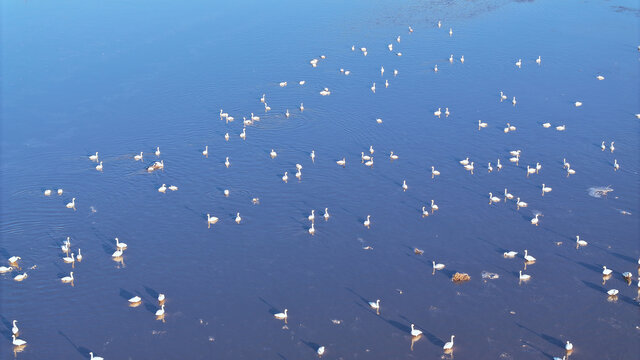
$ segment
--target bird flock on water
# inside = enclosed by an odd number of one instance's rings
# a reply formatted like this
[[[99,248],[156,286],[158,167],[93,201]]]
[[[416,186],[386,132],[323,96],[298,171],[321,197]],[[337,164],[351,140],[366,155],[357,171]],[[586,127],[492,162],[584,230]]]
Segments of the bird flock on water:
[[[488,206],[494,206],[512,204],[518,211],[529,206],[521,197],[511,194],[506,187],[503,192],[497,189],[488,191]],[[17,282],[28,280],[28,273],[19,266],[21,256],[13,256],[6,260],[10,266],[0,266],[0,274],[15,273],[12,277]],[[79,247],[75,253],[69,236],[59,245],[62,252],[62,262],[75,266],[76,262],[82,262],[84,258]],[[144,168],[149,173],[165,170],[164,160],[159,159],[162,153],[159,146],[149,155],[141,151],[133,156],[133,160],[142,162],[151,155],[157,158]],[[13,350],[20,353],[27,345],[27,341],[18,337],[22,334],[18,326],[18,320],[13,320],[11,329]],[[533,275],[524,273],[527,265],[535,264],[536,259],[524,248],[522,258],[526,267],[518,272],[518,279],[520,283],[530,281]],[[325,208],[322,214],[316,215],[315,209],[311,210],[308,218],[309,224],[308,233],[312,236],[316,234],[316,221],[319,216],[326,221],[330,219],[329,209]],[[249,117],[243,116],[243,129],[237,136],[245,142],[248,138],[247,127],[261,120],[257,114],[250,113]],[[129,245],[114,237],[114,251],[111,256],[116,261],[121,261]],[[372,144],[369,148],[360,152],[360,163],[368,167],[373,167],[375,151]],[[109,171],[109,164],[104,165],[99,151],[87,156],[89,161],[96,163],[95,170],[100,172]],[[159,320],[165,321],[165,294],[158,294],[156,301],[158,308],[154,315]],[[542,166],[540,160],[526,165],[523,176],[531,177],[540,173]],[[432,198],[429,204],[422,206],[420,214],[423,218],[432,216],[439,208]],[[477,171],[476,162],[468,156],[459,162],[463,169],[472,175]],[[509,162],[518,167],[524,152],[518,148],[505,155]],[[397,36],[395,40],[387,45],[388,51],[397,56],[404,55],[395,48],[401,43],[401,36]],[[615,142],[602,140],[600,148],[602,152],[609,151],[612,155],[616,151]],[[422,337],[423,332],[410,323],[411,345]],[[486,172],[501,171],[504,166],[499,157],[495,163],[488,162]],[[452,116],[449,107],[440,107],[432,113],[437,118]],[[450,335],[450,340],[441,347],[446,354],[453,354],[455,335]],[[369,307],[379,315],[383,305],[379,298],[368,302]],[[565,348],[566,354],[561,357],[554,357],[555,360],[565,360],[572,354],[574,347],[570,341],[566,341]],[[60,283],[74,286],[75,282],[74,271],[70,271],[68,276],[60,277]],[[179,190],[178,186],[163,184],[156,190],[162,194]],[[576,175],[576,171],[565,158],[562,163],[567,176]],[[275,319],[287,322],[290,315],[286,307],[282,312],[272,315]],[[604,265],[602,270],[603,284],[613,276],[613,270]],[[139,296],[132,296],[127,302],[130,307],[138,307],[144,300]],[[542,128],[553,128],[557,131],[566,131],[568,127],[564,124],[554,126],[549,122],[542,124]],[[206,223],[209,228],[218,223],[220,218],[207,213]],[[540,213],[534,213],[530,220],[532,225],[539,226],[544,215]],[[44,190],[44,196],[63,195],[65,190],[61,188],[54,190],[50,189]],[[615,301],[620,291],[613,288],[605,291],[610,301]],[[235,121],[234,117],[220,109],[219,117],[228,123]],[[337,157],[333,160],[340,167],[348,166],[346,155]],[[517,126],[507,122],[503,130],[506,135],[517,131]],[[258,100],[263,104],[265,113],[272,110],[267,101],[266,92]],[[302,179],[303,164],[296,163],[295,176],[298,180]],[[362,224],[368,229],[374,226],[371,215],[367,214]],[[315,69],[325,58],[325,54],[308,62]],[[540,195],[544,196],[553,190],[543,182],[540,187]],[[514,250],[504,251],[504,258],[516,258],[520,253]],[[443,269],[446,265],[432,260],[433,273]],[[629,285],[634,279],[630,271],[620,273]],[[576,248],[587,246],[587,241],[576,235]],[[76,197],[72,197],[71,201],[66,204],[67,209],[77,210]],[[431,164],[431,179],[444,175]],[[367,56],[369,49],[352,45],[351,51],[360,50],[363,56]],[[478,119],[477,130],[481,131],[490,125],[486,122]],[[322,357],[327,350],[325,346],[317,346],[316,350],[317,356]],[[391,150],[388,156],[391,161],[399,161],[400,155]],[[318,93],[322,96],[331,96],[331,89],[324,87]],[[312,165],[316,160],[316,151],[310,148],[309,155]],[[289,171],[285,169],[281,180],[286,183],[290,180]],[[507,101],[508,97],[503,91],[499,91],[498,101]],[[280,155],[272,148],[268,155],[273,160]],[[224,162],[225,168],[232,168],[230,157],[226,156]],[[402,190],[406,193],[410,188],[406,180],[402,180]],[[620,165],[614,157],[612,170],[620,171]],[[209,158],[209,146],[205,145],[201,155]],[[239,211],[233,220],[239,225],[243,220]],[[518,69],[526,64],[519,58],[514,64]],[[375,94],[378,88],[374,80],[370,88],[371,92]],[[342,68],[339,72],[348,77],[352,71]],[[282,88],[289,86],[289,81],[283,81],[277,84]],[[534,60],[538,66],[542,66],[542,59],[540,55]],[[289,109],[284,109],[284,115],[288,118],[293,115]],[[572,104],[577,108],[583,106],[582,101],[576,101]],[[90,359],[103,360],[90,351]],[[518,103],[514,95],[510,101],[515,108]],[[379,74],[384,77],[386,69],[381,65]],[[231,136],[228,131],[224,136],[225,141],[230,141]],[[416,248],[415,253],[421,256],[425,251]],[[599,82],[606,78],[599,74],[595,77]],[[389,79],[385,79],[384,88],[390,87]],[[305,111],[304,103],[300,103],[299,112]],[[307,82],[303,80],[296,82],[300,86],[304,86]],[[448,59],[451,64],[455,61],[453,53]],[[465,58],[463,54],[459,59],[460,64],[464,64]],[[400,72],[395,68],[392,72],[394,78]],[[436,63],[433,68],[434,73],[440,71]],[[224,195],[228,197],[231,191],[224,189]],[[449,27],[448,35],[453,37],[453,30]],[[382,124],[382,118],[377,118],[375,123]],[[438,20],[437,27],[442,29],[442,22]],[[253,204],[259,203],[259,199],[253,198]],[[409,26],[409,34],[413,33],[413,28]],[[640,293],[640,279],[637,289]],[[78,281],[82,281],[81,273]],[[640,119],[640,113],[635,116]]]

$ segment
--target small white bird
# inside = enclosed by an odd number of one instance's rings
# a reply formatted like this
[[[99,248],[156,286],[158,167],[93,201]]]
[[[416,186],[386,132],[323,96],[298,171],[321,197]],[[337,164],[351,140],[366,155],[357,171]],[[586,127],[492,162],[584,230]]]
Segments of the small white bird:
[[[607,291],[607,294],[610,296],[617,296],[617,295],[619,292],[619,290],[615,289],[611,289]]]
[[[481,128],[485,128],[489,125],[485,122],[480,121],[482,120],[478,120],[478,130],[480,130]]]
[[[436,177],[434,176],[439,176],[440,174],[440,173],[437,169],[436,171],[434,166],[432,166],[431,169],[432,169],[431,174],[432,172],[432,178]]]
[[[230,164],[229,157],[226,157],[225,162],[226,163],[224,163],[227,168],[231,165]]]
[[[94,155],[90,155],[89,158],[92,161],[98,161],[98,153],[97,151]]]
[[[28,277],[27,273],[23,273],[23,274],[16,275],[14,278],[15,281],[22,281]]]
[[[538,56],[537,60],[536,58],[536,62],[539,66],[541,63],[541,56]]]
[[[548,123],[544,123],[541,125],[545,128],[550,128],[551,126],[551,124],[547,122]]]
[[[522,281],[526,281],[530,279],[531,277],[530,275],[526,274],[522,274],[522,271],[519,271],[519,280]]]
[[[239,212],[238,211],[235,219],[235,221],[237,224],[241,224],[240,223],[242,219],[240,216]]]
[[[140,154],[134,156],[134,160],[136,161],[140,161],[143,160],[143,152],[140,152]]]
[[[542,185],[542,195],[543,197],[545,193],[553,191],[551,187],[546,187],[544,183]]]
[[[380,300],[378,299],[374,302],[368,302],[369,306],[374,309],[379,310],[380,308]]]
[[[391,160],[397,160],[399,158],[398,155],[394,154],[392,150],[390,153],[390,156],[389,156]]]
[[[402,188],[404,192],[405,191],[408,189],[407,183],[406,185],[406,180],[403,180]]]
[[[441,109],[442,108],[438,108],[438,110],[434,112],[434,115],[440,118],[441,114],[442,114]]]
[[[579,101],[577,101],[574,103],[575,107],[579,107],[583,105],[583,103]]]
[[[515,197],[510,193],[509,194],[506,188],[504,189],[505,203],[507,199],[511,200]]]
[[[157,147],[155,153],[156,156],[160,156],[161,153],[159,147]]]
[[[57,193],[59,196],[63,194],[63,189],[57,189]]]
[[[142,300],[140,296],[135,296],[129,299],[128,300],[129,303],[133,303],[132,304],[141,302],[141,300]]]
[[[522,60],[520,58],[515,64],[516,66],[520,68],[522,64]]]
[[[439,209],[438,205],[435,204],[433,198],[431,201],[431,207],[432,213],[435,211],[439,210]]]
[[[324,215],[323,214],[325,221],[329,219],[330,216],[328,212],[328,208],[325,208]]]
[[[613,270],[609,269],[605,266],[603,266],[603,270],[602,272],[603,276],[608,276],[612,274]]]
[[[451,37],[453,33],[452,28],[450,28],[449,33],[449,34]]]
[[[208,157],[208,144],[207,146],[206,144],[205,149],[206,150],[202,151],[202,155],[206,157]]]
[[[44,195],[46,196],[50,196],[52,192],[50,189],[48,189],[44,191]]]
[[[325,352],[325,346],[321,346],[317,349],[317,353],[319,357],[322,357]]]
[[[501,199],[499,197],[493,196],[493,195],[490,191],[489,196],[489,205],[494,204],[492,203],[497,203],[501,202]]]
[[[285,182],[289,181],[288,180],[288,172],[285,172],[283,176],[282,175],[282,180]]]
[[[21,258],[20,256],[13,256],[9,258],[8,261],[11,264],[17,264],[17,261],[22,259]]]
[[[508,252],[504,252],[503,255],[505,257],[511,258],[515,257],[518,253],[519,252],[513,251],[506,251]]]
[[[314,223],[312,223],[310,229],[309,227],[308,232],[312,235],[316,234],[315,233],[315,230]]]
[[[344,158],[341,160],[336,161],[337,164],[343,166],[343,168],[346,164],[346,158]]]
[[[434,261],[432,261],[432,265],[434,270],[441,270],[445,268],[445,265],[441,263],[437,263]]]
[[[615,142],[612,141],[610,145],[610,152],[613,153],[615,149],[614,144]]]
[[[314,222],[315,218],[315,210],[312,209],[311,213],[308,217],[308,219],[309,221]]]
[[[619,165],[616,158],[615,160],[614,158],[614,171],[620,170],[619,169]]]
[[[372,216],[368,215],[367,215],[367,217],[363,224],[364,224],[364,226],[368,228],[368,226],[369,228],[371,223],[370,218]]]
[[[211,224],[216,224],[219,220],[220,219],[214,216],[209,215],[211,214],[207,214],[207,220],[208,226],[209,228]]]
[[[270,155],[272,159],[273,158],[277,157],[277,153],[273,150],[275,149],[271,149]]]
[[[97,171],[102,171],[103,169],[103,163],[101,160],[100,163],[95,167]]]
[[[166,186],[166,184],[162,184],[162,186],[157,189],[158,192],[165,193],[167,189]]]
[[[421,335],[422,335],[422,331],[415,329],[415,328],[414,324],[411,324],[411,332],[410,332],[413,337],[417,337]]]
[[[165,306],[166,305],[162,304],[160,309],[155,312],[155,316],[160,317],[164,316],[165,312]]]

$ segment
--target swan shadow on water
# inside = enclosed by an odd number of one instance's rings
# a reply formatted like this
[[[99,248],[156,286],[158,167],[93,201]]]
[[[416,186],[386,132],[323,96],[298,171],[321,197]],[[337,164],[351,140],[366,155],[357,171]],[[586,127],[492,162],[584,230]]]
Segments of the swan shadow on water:
[[[149,312],[155,315],[156,311],[161,309],[161,307],[153,305],[147,302],[145,302],[144,305],[145,309]]]
[[[588,281],[582,280],[583,284],[592,289],[604,294],[607,294],[607,290],[603,287],[602,286]]]
[[[349,288],[345,288],[345,289],[353,294],[359,298],[361,302],[367,305],[367,306],[369,305],[369,301],[373,301],[365,298],[359,294],[354,291],[353,289]]]
[[[414,323],[418,329],[422,331],[423,333],[422,335],[426,337],[432,344],[441,348],[445,345],[445,341],[442,340],[433,334],[426,330],[426,328],[425,328],[414,322]],[[412,322],[404,316],[405,315],[400,315],[400,317],[409,323]],[[411,329],[412,328],[408,327],[407,328],[406,332],[410,333]]]
[[[541,349],[540,348],[540,347],[526,340],[523,340],[523,343],[527,346],[538,351],[546,357],[546,358],[551,359],[554,357],[551,354],[547,353]]]
[[[628,256],[614,252],[610,252],[610,254],[618,258],[629,262],[636,263],[637,261],[637,259],[632,258]]]
[[[134,294],[128,291],[121,288],[120,289],[119,296],[128,301],[130,299],[135,296]]]
[[[12,334],[11,330],[13,325],[12,326],[12,322],[7,319],[2,315],[0,313],[0,320],[6,328],[6,330],[0,330],[0,334],[1,334],[8,340],[12,340],[11,334],[12,336]]]
[[[277,354],[280,359],[284,360],[288,360],[283,354],[279,353]]]
[[[89,358],[91,350],[85,347],[80,346],[80,347],[75,344],[68,336],[61,331],[59,329],[58,333],[64,338],[84,357]]]
[[[276,315],[274,314],[279,313],[282,311],[280,311],[274,306],[263,298],[262,297],[258,297],[260,301],[267,305],[269,307],[268,312],[272,315]]]
[[[516,323],[517,326],[532,333],[537,336],[553,345],[557,346],[563,349],[564,349],[565,344],[559,339],[553,337],[549,335],[541,333],[538,333],[531,329],[519,323]]]
[[[145,290],[152,298],[157,299],[160,293],[153,289],[147,286],[144,286]]]
[[[103,252],[111,256],[116,250],[115,244],[113,245],[112,245],[109,243],[103,242],[102,245]]]
[[[313,351],[317,353],[317,351],[320,347],[320,345],[316,343],[303,340],[301,340],[302,342],[303,343],[313,350]]]
[[[601,274],[602,270],[602,267],[600,267],[580,261],[577,261],[566,256],[561,254],[557,254],[555,255],[562,258],[565,260],[572,262],[585,268],[588,270],[593,271],[599,274]]]
[[[3,259],[4,258],[8,259],[10,256],[8,252],[5,248],[0,248],[0,257],[1,255]]]

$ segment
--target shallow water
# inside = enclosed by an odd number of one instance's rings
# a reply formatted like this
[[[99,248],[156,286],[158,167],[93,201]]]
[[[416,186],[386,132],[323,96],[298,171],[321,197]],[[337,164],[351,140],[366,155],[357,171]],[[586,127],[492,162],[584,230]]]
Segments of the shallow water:
[[[0,358],[88,358],[89,350],[108,359],[289,359],[314,358],[317,346],[326,346],[328,359],[395,359],[439,357],[451,333],[456,335],[454,356],[465,359],[538,359],[564,355],[564,341],[573,341],[575,359],[634,359],[640,351],[637,280],[639,187],[638,179],[639,39],[637,3],[626,1],[586,2],[432,1],[283,2],[279,4],[248,1],[222,5],[205,2],[54,2],[3,2],[0,261],[17,254],[30,277],[21,283],[11,280],[18,272],[0,275],[0,333],[8,346],[0,346]],[[73,267],[61,261],[60,245],[67,236],[85,258]],[[489,191],[500,197],[505,187],[530,205],[517,211],[514,201],[488,206]],[[16,318],[27,347],[15,355],[10,344],[10,321]],[[524,248],[539,260],[524,270],[533,278],[525,284],[517,282]],[[122,264],[111,260],[115,236],[128,245]],[[159,291],[167,295],[165,322],[154,319]],[[242,118],[253,112],[261,117],[241,141]],[[316,236],[308,235],[310,209],[320,217],[327,206],[332,217],[316,220]],[[373,169],[360,164],[359,153],[375,147]],[[609,185],[616,190],[600,198],[589,196],[589,189]],[[86,156],[98,150],[105,169],[100,173]],[[434,199],[440,210],[424,219],[420,209]],[[449,280],[456,271],[469,273],[471,281],[456,285]],[[412,345],[409,328],[412,322],[426,334]],[[477,168],[472,176],[457,163],[469,156]],[[145,172],[146,165],[163,158],[165,171]],[[509,150],[523,149],[519,167],[509,162]],[[602,285],[601,265],[614,269],[614,276]],[[526,165],[542,164],[541,174],[526,177]],[[501,159],[503,170],[487,173],[486,163]],[[228,125],[218,117],[220,107],[237,119]],[[600,151],[600,141],[615,141],[616,152]],[[137,294],[143,298],[142,306],[129,308],[126,300]],[[161,194],[155,190],[163,184],[180,186],[178,191]],[[564,133],[540,126],[546,122],[568,126]],[[577,173],[567,178],[561,159],[566,158]],[[620,289],[617,302],[607,301],[606,289]],[[289,309],[288,326],[271,315]],[[368,308],[367,301],[381,300],[380,316]],[[43,196],[43,190],[62,187],[64,195]],[[431,115],[439,107],[451,109],[449,118]],[[446,264],[446,269],[432,274],[431,260]],[[620,273],[631,270],[635,283],[627,285]],[[259,98],[264,92],[272,111],[265,113]],[[313,69],[308,61],[322,54],[328,56]],[[538,228],[529,223],[535,212],[543,213]],[[73,269],[74,286],[59,283]],[[514,260],[501,256],[508,249],[521,252]],[[303,165],[301,182],[294,177],[296,162]],[[589,242],[587,247],[575,248],[575,235]],[[394,56],[385,46],[391,42],[404,56]],[[507,121],[517,126],[517,132],[503,134]],[[207,212],[221,219],[208,229]],[[431,180],[430,167],[435,166],[443,175]],[[500,275],[497,279],[482,279],[483,271]],[[142,163],[132,159],[140,150],[146,152]],[[76,196],[77,211],[64,208]],[[554,188],[542,198],[541,183]],[[502,89],[510,98],[501,104],[498,94]],[[368,56],[350,49],[367,46]],[[478,132],[478,118],[490,125]],[[239,226],[233,220],[237,211],[244,219]],[[361,225],[370,213],[371,229]],[[412,253],[415,246],[425,251],[421,257]],[[346,156],[345,169],[334,163]],[[329,86],[330,97],[317,94]],[[401,157],[389,162],[390,150]],[[622,168],[613,172],[614,158]],[[209,145],[208,159],[200,154]],[[375,95],[368,89],[376,81]],[[160,158],[152,153],[160,145]]]

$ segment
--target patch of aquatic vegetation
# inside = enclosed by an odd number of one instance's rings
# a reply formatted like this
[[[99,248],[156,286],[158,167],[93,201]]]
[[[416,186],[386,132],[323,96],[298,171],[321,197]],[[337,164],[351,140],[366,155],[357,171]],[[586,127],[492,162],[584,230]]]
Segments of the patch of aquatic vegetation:
[[[593,197],[598,198],[609,195],[607,194],[615,190],[609,185],[610,186],[602,187],[592,187],[588,189],[588,194]]]

